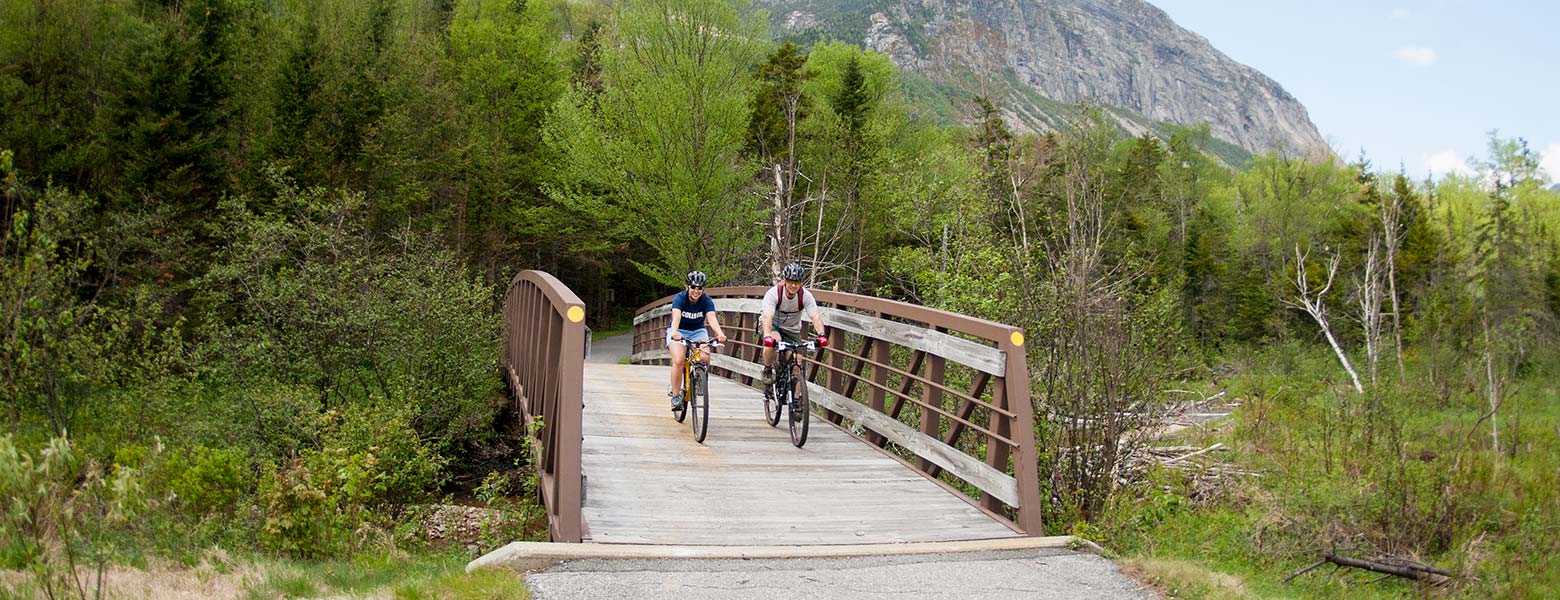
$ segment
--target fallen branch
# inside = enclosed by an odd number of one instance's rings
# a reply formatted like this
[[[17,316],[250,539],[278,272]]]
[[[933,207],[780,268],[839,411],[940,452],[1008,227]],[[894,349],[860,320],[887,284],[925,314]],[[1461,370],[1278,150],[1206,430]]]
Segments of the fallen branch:
[[[1321,560],[1306,567],[1292,574],[1283,581],[1285,583],[1326,563],[1362,569],[1384,574],[1435,583],[1440,583],[1454,576],[1451,572],[1413,561],[1403,560],[1394,560],[1402,564],[1395,564],[1378,560],[1360,559],[1336,555],[1330,552],[1324,552]]]
[[[1221,443],[1216,443],[1207,448],[1164,461],[1162,465],[1170,465],[1192,457],[1197,456],[1212,451],[1227,448]]]
[[[1286,584],[1291,580],[1301,575],[1328,563],[1328,561],[1324,559],[1311,564],[1297,571],[1284,579],[1282,583]]]

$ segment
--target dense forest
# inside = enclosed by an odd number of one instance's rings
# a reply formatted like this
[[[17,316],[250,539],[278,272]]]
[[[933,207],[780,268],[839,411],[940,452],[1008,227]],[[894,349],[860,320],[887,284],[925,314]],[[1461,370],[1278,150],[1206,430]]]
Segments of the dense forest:
[[[524,268],[551,271],[586,300],[593,328],[618,328],[639,304],[673,290],[692,267],[711,273],[712,285],[768,283],[782,260],[807,264],[813,286],[894,298],[1016,325],[1026,330],[1050,533],[1085,534],[1194,595],[1227,592],[1164,564],[1174,562],[1269,583],[1331,549],[1432,560],[1459,574],[1450,589],[1473,596],[1544,596],[1560,590],[1560,424],[1556,340],[1560,301],[1560,198],[1525,141],[1493,132],[1473,175],[1426,179],[1359,157],[1272,151],[1232,170],[1213,155],[1206,126],[1128,137],[1091,105],[1069,127],[1043,135],[1014,135],[1001,118],[1003,99],[968,92],[952,100],[961,124],[948,126],[911,98],[892,62],[847,43],[782,44],[768,39],[768,17],[738,1],[624,0],[611,6],[558,0],[0,0],[0,398],[9,428],[0,442],[0,494],[7,503],[0,567],[36,571],[41,585],[67,585],[73,566],[185,553],[213,545],[293,557],[347,557],[373,547],[415,544],[416,508],[458,494],[524,511],[526,465],[497,372],[498,303],[511,276]],[[1171,389],[1244,399],[1227,426],[1196,434],[1236,448],[1227,458],[1257,476],[1216,481],[1170,468],[1125,474],[1128,455]],[[1410,595],[1428,590],[1316,579],[1305,594]],[[522,521],[498,537],[537,534]]]

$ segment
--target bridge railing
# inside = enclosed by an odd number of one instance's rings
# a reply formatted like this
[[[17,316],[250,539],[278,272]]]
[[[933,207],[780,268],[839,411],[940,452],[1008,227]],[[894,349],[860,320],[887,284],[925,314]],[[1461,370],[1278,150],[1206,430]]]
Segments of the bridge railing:
[[[1042,535],[1034,425],[1022,331],[1010,326],[902,302],[839,292],[813,290],[830,340],[830,350],[808,360],[806,372],[813,403],[824,409],[826,418],[953,490],[979,501],[977,505],[1027,535]],[[717,372],[750,386],[760,387],[762,346],[756,328],[765,287],[724,287],[705,290],[715,302],[731,347],[712,359]],[[668,364],[663,335],[670,319],[670,295],[640,308],[635,315],[632,361],[639,364]]]
[[[525,431],[538,474],[539,495],[547,513],[551,540],[559,542],[581,542],[586,533],[582,518],[582,427],[584,348],[585,340],[584,303],[552,275],[539,271],[523,271],[513,278],[504,298],[502,366]]]

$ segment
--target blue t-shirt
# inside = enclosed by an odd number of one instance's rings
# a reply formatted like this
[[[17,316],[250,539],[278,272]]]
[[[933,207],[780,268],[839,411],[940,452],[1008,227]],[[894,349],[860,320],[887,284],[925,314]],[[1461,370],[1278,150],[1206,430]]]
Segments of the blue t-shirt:
[[[701,330],[705,328],[706,315],[716,311],[713,300],[706,294],[701,296],[697,302],[690,300],[688,296],[688,291],[684,290],[676,295],[671,304],[672,308],[682,311],[680,323],[674,324],[675,328],[683,331]]]

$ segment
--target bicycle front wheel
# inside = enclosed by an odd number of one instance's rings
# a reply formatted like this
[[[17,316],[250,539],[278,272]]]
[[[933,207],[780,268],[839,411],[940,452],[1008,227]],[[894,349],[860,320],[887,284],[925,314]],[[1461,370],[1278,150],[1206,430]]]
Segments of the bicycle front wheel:
[[[802,369],[799,365],[793,367],[792,374],[791,391],[790,395],[792,402],[789,421],[791,438],[794,445],[799,448],[803,447],[807,439],[810,420],[810,399],[807,382],[803,377]]]
[[[700,368],[695,371],[692,396],[688,400],[688,406],[692,416],[691,423],[695,442],[703,443],[707,434],[709,419],[708,375],[706,369]]]

